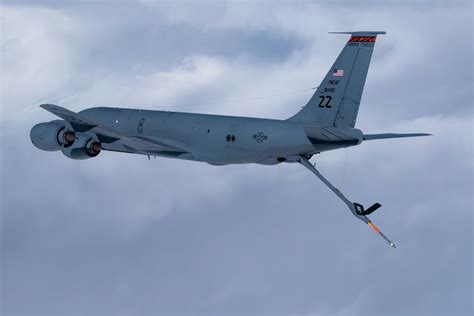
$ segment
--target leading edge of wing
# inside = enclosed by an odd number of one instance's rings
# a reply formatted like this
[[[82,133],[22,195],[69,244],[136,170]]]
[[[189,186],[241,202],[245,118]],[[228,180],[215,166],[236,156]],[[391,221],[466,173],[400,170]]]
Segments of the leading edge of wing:
[[[61,118],[73,124],[76,124],[86,126],[90,128],[88,129],[98,126],[98,125],[94,123],[87,119],[81,117],[81,116],[74,112],[62,107],[52,104],[41,104],[40,107]]]
[[[61,118],[69,122],[76,131],[76,129],[81,132],[94,128],[94,131],[102,142],[109,143],[119,140],[123,143],[123,145],[134,150],[138,153],[147,154],[151,154],[158,153],[162,151],[169,152],[175,152],[178,154],[183,154],[188,152],[174,146],[167,144],[161,141],[157,141],[146,137],[142,137],[126,136],[111,128],[103,126],[97,123],[85,118],[74,112],[62,107],[52,104],[41,104],[40,107]]]

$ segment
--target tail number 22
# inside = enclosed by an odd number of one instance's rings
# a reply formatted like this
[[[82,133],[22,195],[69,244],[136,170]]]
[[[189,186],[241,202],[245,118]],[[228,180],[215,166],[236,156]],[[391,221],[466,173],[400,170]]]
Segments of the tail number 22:
[[[320,100],[319,105],[320,108],[331,108],[330,101],[331,103],[332,97],[330,96],[319,96]]]

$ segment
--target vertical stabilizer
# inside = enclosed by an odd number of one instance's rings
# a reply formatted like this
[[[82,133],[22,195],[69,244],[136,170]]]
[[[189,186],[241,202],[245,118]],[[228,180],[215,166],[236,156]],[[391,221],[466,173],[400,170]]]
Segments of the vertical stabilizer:
[[[385,34],[385,32],[363,31],[365,32],[332,32],[338,34],[351,34],[350,38],[312,97],[302,110],[289,119],[290,120],[318,126],[354,127],[371,58],[376,38],[378,34]]]

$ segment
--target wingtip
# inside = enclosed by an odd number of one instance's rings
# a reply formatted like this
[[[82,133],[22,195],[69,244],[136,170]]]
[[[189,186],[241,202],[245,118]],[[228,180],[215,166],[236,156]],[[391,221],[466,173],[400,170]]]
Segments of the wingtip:
[[[44,103],[46,104],[40,104],[39,106],[47,111],[57,115],[57,113],[66,113],[66,112],[70,114],[72,113],[76,114],[76,113],[63,107],[54,104],[50,104]]]
[[[57,106],[53,104],[49,104],[45,103],[44,104],[40,104],[39,107],[40,107],[47,110],[53,108],[57,107]]]

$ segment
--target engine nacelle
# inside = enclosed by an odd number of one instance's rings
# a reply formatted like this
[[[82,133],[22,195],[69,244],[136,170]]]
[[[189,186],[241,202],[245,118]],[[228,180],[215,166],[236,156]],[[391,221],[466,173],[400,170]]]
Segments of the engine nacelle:
[[[77,160],[82,160],[92,158],[97,156],[101,152],[102,148],[101,144],[96,135],[91,133],[76,133],[74,142],[71,146],[62,149],[62,152],[66,157]]]
[[[75,133],[67,122],[59,120],[55,120],[50,122],[37,124],[31,129],[30,134],[30,138],[35,147],[42,150],[47,151],[55,151],[72,146],[76,138]]]

